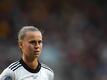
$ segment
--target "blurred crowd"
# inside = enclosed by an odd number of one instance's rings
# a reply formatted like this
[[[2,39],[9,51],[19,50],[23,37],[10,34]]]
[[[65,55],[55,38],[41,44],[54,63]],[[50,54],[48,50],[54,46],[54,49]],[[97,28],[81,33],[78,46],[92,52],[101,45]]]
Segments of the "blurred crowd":
[[[22,26],[31,25],[37,26],[43,33],[43,43],[44,43],[42,55],[40,57],[40,61],[42,61],[48,65],[52,68],[55,74],[55,80],[107,80],[107,28],[107,1],[105,0],[0,0],[0,72],[2,72],[4,68],[6,68],[10,63],[19,59],[20,57],[20,53],[17,42],[17,35],[18,31]]]

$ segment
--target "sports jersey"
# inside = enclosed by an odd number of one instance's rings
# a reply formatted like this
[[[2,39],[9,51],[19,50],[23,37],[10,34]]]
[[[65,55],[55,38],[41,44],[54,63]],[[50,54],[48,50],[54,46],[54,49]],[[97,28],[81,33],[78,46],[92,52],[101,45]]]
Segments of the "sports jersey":
[[[39,63],[36,69],[32,69],[26,65],[22,59],[20,60],[15,62],[11,64],[2,72],[0,76],[0,80],[54,80],[54,74],[52,70],[47,66],[45,64]]]

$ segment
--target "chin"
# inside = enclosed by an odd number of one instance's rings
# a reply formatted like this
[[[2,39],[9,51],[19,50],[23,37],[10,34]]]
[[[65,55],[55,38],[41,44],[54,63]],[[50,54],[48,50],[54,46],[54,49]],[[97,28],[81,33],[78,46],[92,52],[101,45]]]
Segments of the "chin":
[[[39,57],[40,53],[34,53],[35,58],[36,57]]]

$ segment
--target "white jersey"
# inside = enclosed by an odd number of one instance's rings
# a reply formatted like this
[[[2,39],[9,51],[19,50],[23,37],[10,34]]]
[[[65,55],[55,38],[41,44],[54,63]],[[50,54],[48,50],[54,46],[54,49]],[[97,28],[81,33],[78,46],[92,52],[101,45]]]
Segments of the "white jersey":
[[[23,62],[25,61],[21,60],[13,63],[9,66],[2,72],[0,76],[0,80],[54,80],[54,74],[52,70],[48,67],[45,65],[41,63],[40,65],[40,62],[38,66],[35,70],[30,68]]]

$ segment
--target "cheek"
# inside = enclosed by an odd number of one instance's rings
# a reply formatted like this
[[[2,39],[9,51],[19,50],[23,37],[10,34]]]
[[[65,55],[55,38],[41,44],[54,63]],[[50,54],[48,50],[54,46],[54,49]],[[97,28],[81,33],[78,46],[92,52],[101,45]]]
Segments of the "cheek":
[[[43,45],[41,43],[40,48],[42,50]]]
[[[24,52],[28,52],[30,50],[30,46],[28,44],[24,44],[23,47]]]
[[[28,47],[25,49],[32,50],[34,46],[32,45],[28,45],[24,47]]]

